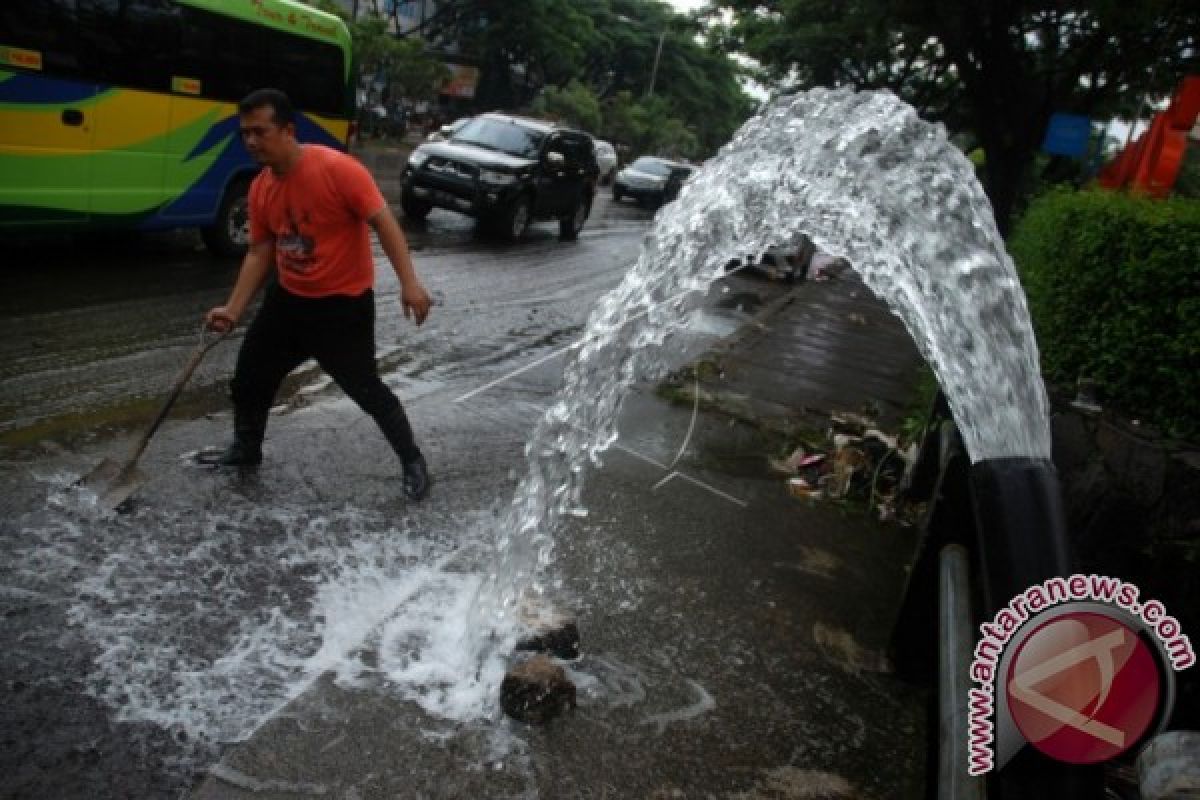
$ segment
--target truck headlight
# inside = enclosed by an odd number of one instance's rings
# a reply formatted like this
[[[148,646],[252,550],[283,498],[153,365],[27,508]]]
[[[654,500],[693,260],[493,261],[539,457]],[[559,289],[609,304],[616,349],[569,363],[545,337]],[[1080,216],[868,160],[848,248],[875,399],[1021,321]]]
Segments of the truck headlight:
[[[408,165],[413,169],[418,169],[429,159],[429,152],[424,152],[419,148],[410,154],[408,161]]]

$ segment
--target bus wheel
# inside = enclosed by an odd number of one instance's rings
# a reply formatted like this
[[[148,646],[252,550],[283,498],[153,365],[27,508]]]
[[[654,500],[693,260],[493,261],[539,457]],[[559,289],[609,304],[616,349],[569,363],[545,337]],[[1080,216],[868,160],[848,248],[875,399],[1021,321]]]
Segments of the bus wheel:
[[[221,257],[231,257],[243,255],[248,247],[250,234],[248,203],[248,192],[249,182],[245,180],[237,180],[230,185],[223,198],[213,225],[200,229],[204,243],[212,254]]]

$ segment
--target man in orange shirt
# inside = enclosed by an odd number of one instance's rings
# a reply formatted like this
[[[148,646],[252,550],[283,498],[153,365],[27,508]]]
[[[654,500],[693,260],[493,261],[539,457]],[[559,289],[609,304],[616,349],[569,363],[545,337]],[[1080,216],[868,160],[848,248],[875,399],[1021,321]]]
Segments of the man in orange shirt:
[[[268,286],[260,309],[243,340],[231,387],[234,410],[234,441],[215,461],[224,466],[258,466],[269,409],[284,377],[308,358],[313,358],[361,408],[373,417],[402,462],[405,493],[415,501],[427,496],[432,481],[400,400],[380,379],[375,363],[373,265],[368,228],[372,226],[399,280],[404,313],[422,325],[430,310],[431,298],[416,276],[403,232],[367,170],[354,158],[325,146],[298,143],[295,132],[295,111],[286,95],[272,88],[253,91],[239,105],[240,131],[248,152],[265,167],[249,187],[250,245],[229,300],[206,313],[207,325],[220,332],[233,329],[274,268],[278,279]]]

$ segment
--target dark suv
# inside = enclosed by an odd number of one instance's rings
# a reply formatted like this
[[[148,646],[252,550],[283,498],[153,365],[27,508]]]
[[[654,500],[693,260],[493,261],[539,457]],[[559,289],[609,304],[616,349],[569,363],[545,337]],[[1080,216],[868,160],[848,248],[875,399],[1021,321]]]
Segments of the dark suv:
[[[496,113],[488,113],[472,118],[447,141],[424,143],[413,151],[403,174],[401,204],[407,216],[422,220],[434,206],[469,215],[493,226],[510,239],[519,239],[533,220],[559,220],[560,239],[568,240],[576,238],[590,212],[599,174],[590,135],[542,121]]]

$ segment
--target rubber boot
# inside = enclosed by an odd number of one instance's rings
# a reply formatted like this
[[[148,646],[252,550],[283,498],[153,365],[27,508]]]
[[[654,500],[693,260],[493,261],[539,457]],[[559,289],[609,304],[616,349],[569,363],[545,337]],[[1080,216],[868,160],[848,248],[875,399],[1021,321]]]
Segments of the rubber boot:
[[[397,405],[391,412],[375,417],[376,421],[388,442],[400,458],[403,466],[403,483],[405,493],[410,500],[418,501],[428,496],[432,483],[425,460],[415,441],[411,426],[402,405]]]
[[[232,467],[249,467],[258,466],[262,460],[261,446],[265,433],[266,415],[253,415],[235,410],[234,419],[234,438],[228,447],[221,453],[216,462],[219,466]]]

